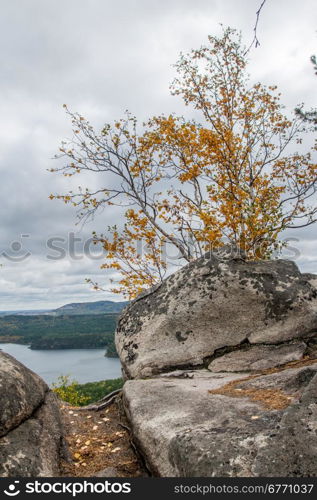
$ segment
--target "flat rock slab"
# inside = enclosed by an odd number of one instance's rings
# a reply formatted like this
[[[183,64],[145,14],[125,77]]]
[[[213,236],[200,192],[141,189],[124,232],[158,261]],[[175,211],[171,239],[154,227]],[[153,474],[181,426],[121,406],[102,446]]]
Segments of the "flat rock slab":
[[[308,346],[303,342],[273,346],[266,345],[252,346],[245,350],[237,350],[215,359],[209,364],[208,369],[213,372],[225,372],[258,371],[264,370],[282,365],[293,361],[300,360],[303,356]]]
[[[317,441],[316,428],[314,421],[316,400],[313,388],[316,383],[317,364],[284,370],[273,374],[248,376],[244,373],[226,374],[214,374],[205,370],[186,372],[179,371],[155,378],[142,380],[130,380],[125,383],[123,391],[123,401],[133,432],[135,441],[145,458],[148,466],[155,475],[166,477],[222,477],[285,476],[317,475],[317,463],[312,458],[316,452]],[[282,438],[283,453],[277,453],[277,465],[275,456]],[[294,463],[301,463],[300,467],[294,467]],[[294,430],[300,434],[294,437]]]

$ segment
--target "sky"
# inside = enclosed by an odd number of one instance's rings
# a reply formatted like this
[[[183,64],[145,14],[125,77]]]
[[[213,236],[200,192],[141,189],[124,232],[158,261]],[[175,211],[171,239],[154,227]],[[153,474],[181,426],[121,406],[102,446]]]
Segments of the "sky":
[[[62,106],[65,102],[71,110],[80,112],[98,129],[105,123],[121,117],[127,108],[141,120],[160,113],[184,113],[181,100],[170,95],[169,86],[175,74],[173,66],[181,51],[186,52],[205,43],[209,34],[221,34],[221,24],[241,30],[246,46],[251,42],[256,15],[261,0],[129,0],[119,2],[114,0],[67,0],[53,2],[48,0],[0,0],[0,193],[1,199],[0,266],[0,310],[35,309],[48,309],[72,302],[103,300],[121,300],[109,291],[109,275],[100,269],[101,257],[89,251],[89,239],[93,230],[101,231],[116,220],[116,210],[106,210],[84,227],[77,225],[74,210],[60,202],[48,200],[49,194],[66,192],[73,181],[48,172],[57,165],[53,159],[61,141],[71,136],[71,125]],[[287,111],[291,112],[298,103],[304,102],[307,109],[316,106],[316,79],[309,57],[317,52],[316,13],[315,0],[267,0],[260,16],[257,33],[261,46],[251,49],[249,70],[252,80],[278,85]],[[317,226],[284,235],[293,239],[288,255],[306,272],[317,272]],[[86,277],[102,283],[104,292],[94,292],[85,282]],[[53,238],[59,238],[58,243],[63,252],[52,250]]]

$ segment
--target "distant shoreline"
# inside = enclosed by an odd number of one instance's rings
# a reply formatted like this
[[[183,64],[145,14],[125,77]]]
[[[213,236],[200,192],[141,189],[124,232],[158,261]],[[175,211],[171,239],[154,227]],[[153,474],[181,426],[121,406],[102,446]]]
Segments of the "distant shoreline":
[[[76,381],[81,384],[104,380],[116,379],[121,377],[121,365],[118,358],[109,358],[104,356],[105,350],[100,348],[94,349],[31,350],[24,344],[18,344],[8,343],[4,345],[0,343],[0,353],[7,353],[39,375],[50,385],[54,382],[58,382],[58,377],[62,375],[68,375],[71,379]]]
[[[67,315],[10,315],[0,316],[0,343],[10,343],[23,345],[27,345],[32,350],[52,350],[75,349],[105,349],[107,357],[116,357],[116,352],[114,344],[114,334],[119,313],[114,313]]]

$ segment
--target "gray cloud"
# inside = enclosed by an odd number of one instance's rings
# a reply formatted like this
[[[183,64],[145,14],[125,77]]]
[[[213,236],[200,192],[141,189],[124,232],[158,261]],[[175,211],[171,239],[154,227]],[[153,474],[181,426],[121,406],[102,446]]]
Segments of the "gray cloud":
[[[54,164],[51,159],[57,150],[60,141],[70,135],[70,126],[62,108],[63,102],[85,115],[96,127],[121,116],[127,108],[142,120],[154,114],[173,111],[185,113],[180,99],[170,96],[168,88],[174,74],[173,64],[181,51],[187,51],[204,43],[209,33],[219,33],[221,23],[242,29],[246,44],[250,43],[258,3],[253,0],[172,0],[132,0],[122,3],[111,0],[66,0],[62,3],[45,0],[12,0],[2,3],[0,24],[1,110],[0,116],[1,220],[0,252],[9,252],[14,241],[20,242],[32,255],[20,264],[2,257],[0,273],[0,310],[57,306],[74,300],[94,300],[111,297],[111,293],[93,294],[84,282],[86,276],[102,281],[105,273],[99,270],[97,260],[72,260],[68,255],[61,261],[47,260],[46,240],[53,235],[65,238],[73,230],[85,241],[93,229],[102,230],[118,218],[118,212],[104,211],[94,222],[82,228],[75,226],[75,212],[61,203],[48,201],[50,192],[65,192],[73,182],[47,172]],[[316,105],[315,96],[316,80],[308,57],[316,51],[316,28],[314,18],[314,0],[307,0],[300,4],[294,0],[268,2],[261,14],[258,34],[262,45],[250,53],[250,71],[252,79],[277,84],[281,89],[286,107],[291,111],[298,102],[305,101],[308,107]],[[316,229],[312,227],[292,235],[300,239],[301,256],[297,262],[307,271],[317,271],[316,242]],[[21,234],[29,234],[29,238],[21,238]]]

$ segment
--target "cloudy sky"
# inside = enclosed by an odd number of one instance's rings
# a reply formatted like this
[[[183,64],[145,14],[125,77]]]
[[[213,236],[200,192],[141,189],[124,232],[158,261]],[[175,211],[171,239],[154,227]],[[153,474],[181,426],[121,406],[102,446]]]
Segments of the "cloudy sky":
[[[184,112],[181,101],[169,95],[169,86],[174,74],[173,64],[181,51],[185,52],[204,43],[208,34],[220,34],[220,23],[241,29],[246,45],[252,40],[255,14],[261,0],[103,0],[67,0],[54,2],[47,0],[0,0],[0,88],[0,194],[1,198],[0,279],[0,310],[51,308],[75,301],[88,301],[119,298],[106,291],[96,295],[85,282],[86,276],[108,285],[107,276],[99,270],[100,259],[82,255],[84,245],[93,229],[101,230],[115,220],[115,212],[105,212],[84,228],[76,226],[75,213],[63,204],[48,199],[49,194],[68,191],[67,181],[46,171],[55,166],[52,158],[57,151],[61,140],[70,136],[70,124],[61,105],[66,102],[72,110],[80,112],[98,128],[115,118],[120,118],[127,108],[141,119],[163,112]],[[303,100],[308,108],[316,105],[316,79],[308,58],[317,51],[316,14],[315,0],[267,0],[259,21],[258,34],[261,46],[251,51],[250,71],[252,80],[279,85],[284,102],[290,111]],[[287,235],[296,239],[291,244],[297,250],[288,252],[305,271],[317,272],[316,227]],[[51,237],[59,237],[63,255],[57,259],[57,253],[46,247]],[[69,251],[72,234],[81,240],[75,243],[75,254]]]

